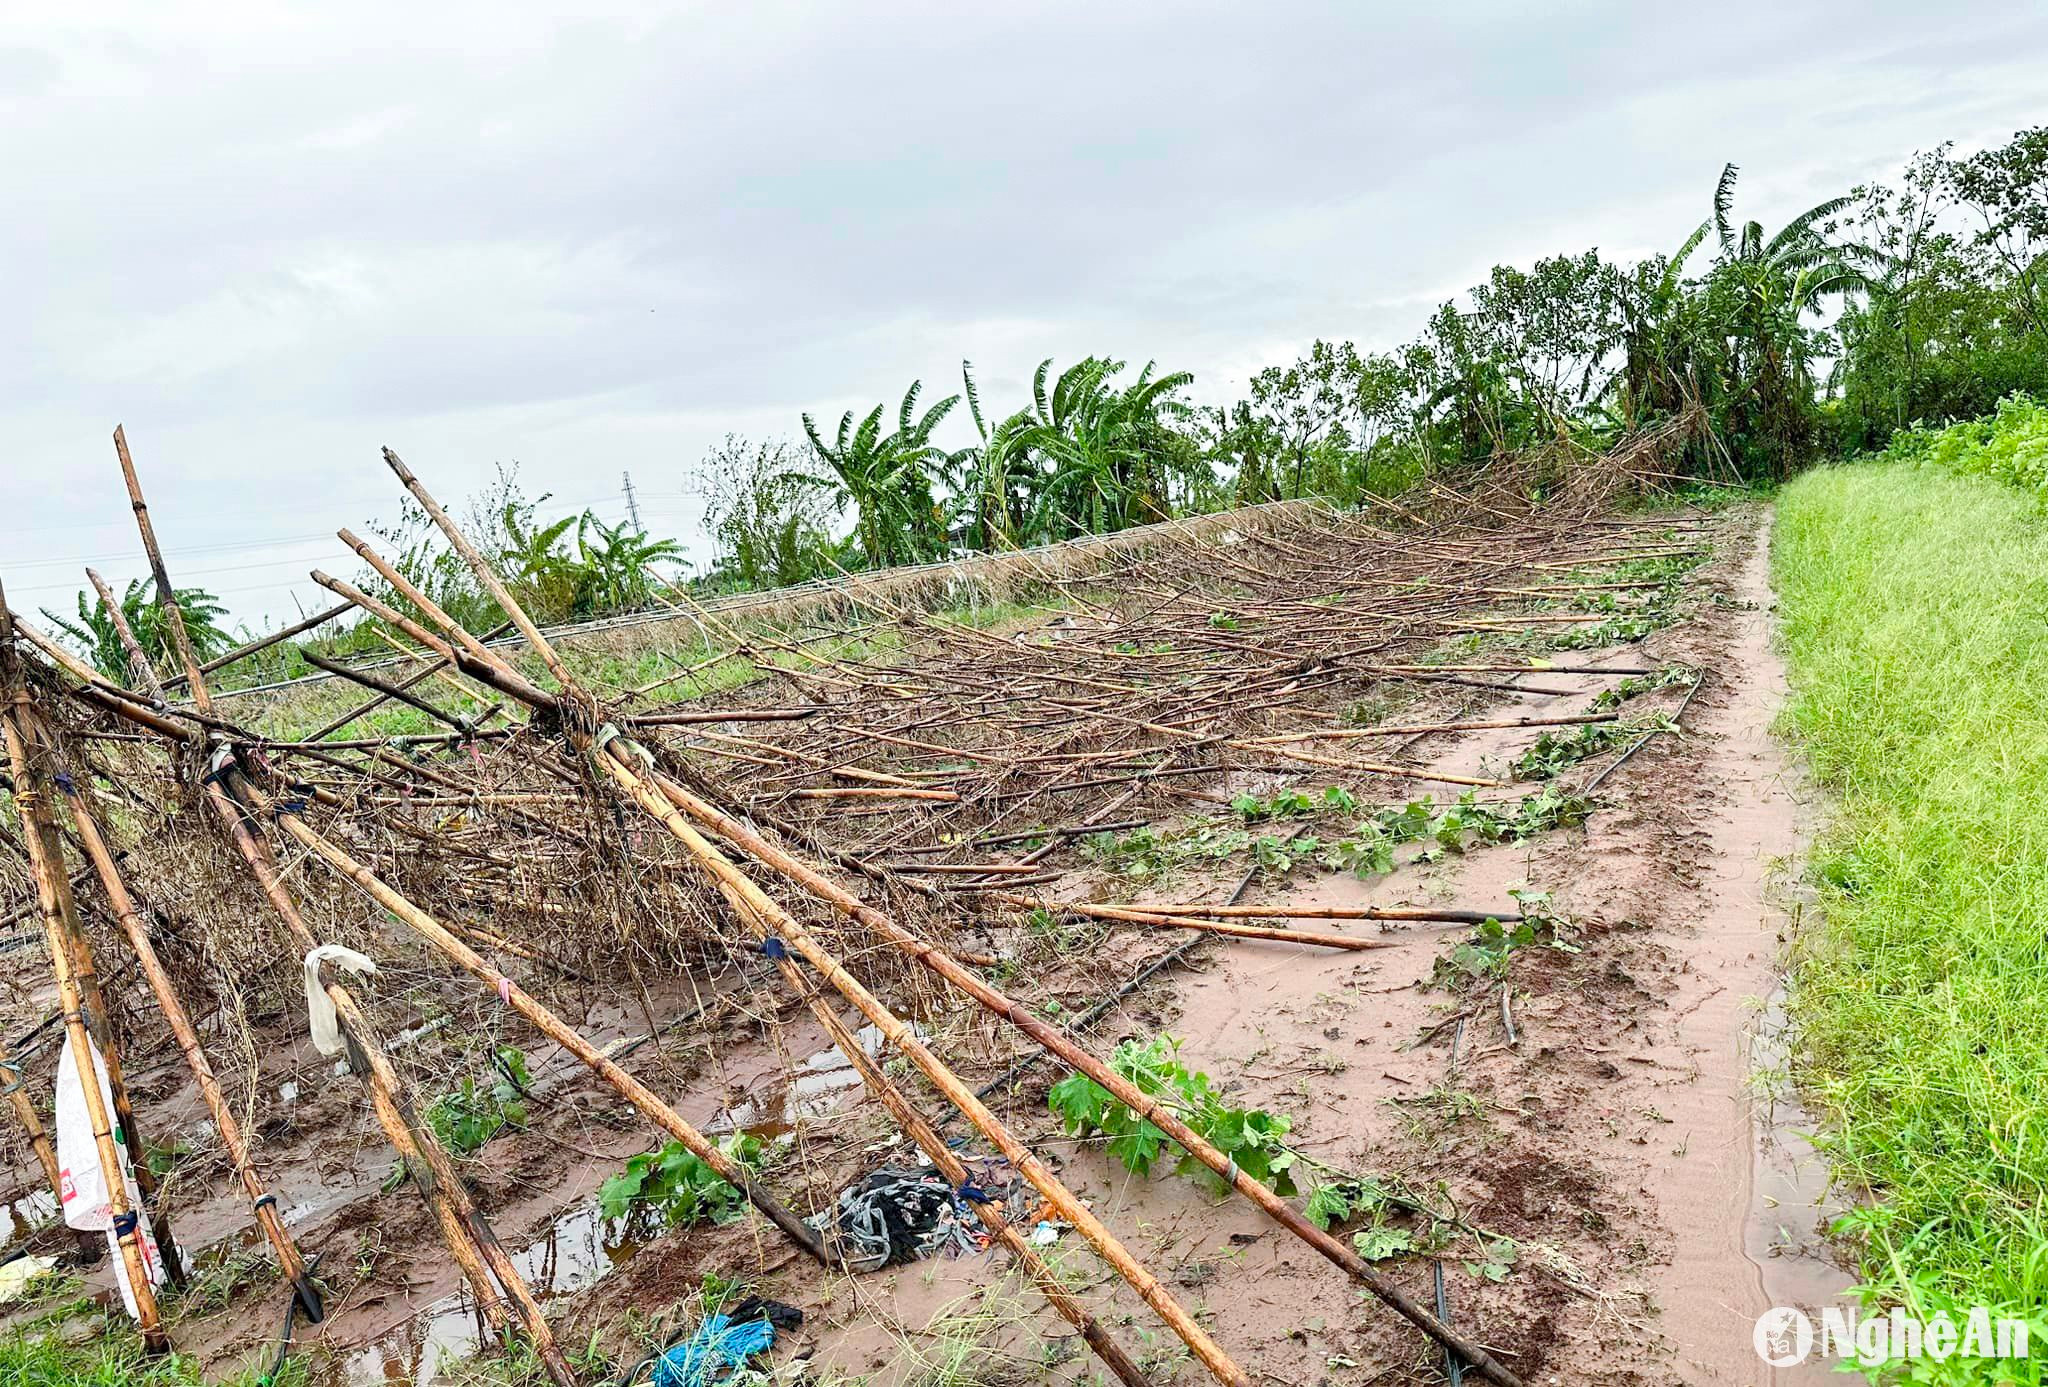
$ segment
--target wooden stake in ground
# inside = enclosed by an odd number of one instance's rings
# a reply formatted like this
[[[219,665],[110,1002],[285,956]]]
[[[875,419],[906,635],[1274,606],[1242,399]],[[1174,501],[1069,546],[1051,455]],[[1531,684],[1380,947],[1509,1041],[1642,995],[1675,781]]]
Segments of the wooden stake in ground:
[[[151,1352],[165,1352],[170,1345],[162,1327],[151,1274],[140,1233],[140,1214],[128,1200],[126,1172],[114,1134],[113,1120],[98,1081],[99,1069],[83,1014],[82,995],[72,968],[64,922],[69,886],[61,861],[53,861],[48,847],[55,836],[39,769],[31,764],[25,725],[30,705],[10,624],[0,615],[0,660],[6,663],[9,706],[0,724],[4,734],[16,805],[23,828],[72,1059],[79,1077],[116,1235],[143,1342]]]
[[[558,1387],[575,1387],[576,1382],[527,1284],[480,1212],[474,1207],[434,1133],[410,1109],[373,1027],[352,994],[338,982],[322,982],[349,1042],[352,1067],[366,1082],[379,1121],[440,1224],[443,1237],[486,1314],[507,1322],[501,1292],[517,1305],[528,1339]],[[317,944],[286,889],[266,846],[244,823],[245,804],[230,796],[239,787],[231,756],[217,755],[203,785],[210,805],[302,953],[311,954]],[[182,620],[122,429],[113,435],[119,461],[157,589],[157,596],[194,701],[202,713],[211,712],[212,700]]]
[[[81,847],[97,873],[114,914],[133,950],[195,1079],[228,1152],[234,1170],[250,1200],[254,1218],[275,1252],[281,1273],[290,1284],[309,1323],[320,1324],[324,1314],[320,1292],[307,1274],[304,1260],[278,1212],[275,1197],[267,1191],[257,1173],[231,1104],[227,1101],[174,984],[155,952],[148,926],[141,917],[75,781],[65,788]]]

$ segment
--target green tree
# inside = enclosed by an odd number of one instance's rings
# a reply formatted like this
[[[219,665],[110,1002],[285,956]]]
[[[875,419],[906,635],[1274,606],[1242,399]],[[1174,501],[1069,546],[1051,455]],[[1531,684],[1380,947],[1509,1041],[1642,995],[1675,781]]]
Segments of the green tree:
[[[653,539],[647,532],[624,521],[613,527],[587,509],[575,522],[576,539],[575,590],[571,611],[577,617],[593,617],[638,611],[652,605],[657,585],[665,585],[654,570],[657,563],[681,561],[681,546],[675,539]]]
[[[1035,524],[1042,534],[1105,533],[1169,518],[1175,513],[1175,486],[1192,496],[1214,480],[1195,438],[1178,426],[1188,421],[1192,409],[1177,397],[1193,380],[1185,371],[1155,377],[1149,362],[1130,385],[1119,388],[1113,383],[1125,363],[1090,356],[1050,380],[1051,358],[1041,363],[1034,376],[1031,423],[1020,426],[1022,443],[1039,455],[1043,470],[1033,502]]]
[[[829,528],[832,483],[817,472],[814,461],[783,440],[754,444],[730,435],[707,456],[702,479],[709,493],[705,519],[715,545],[711,577],[714,585],[742,590],[786,586],[830,573],[836,548]]]
[[[1949,165],[1948,172],[1956,199],[1979,219],[1975,243],[1997,257],[2011,279],[2014,307],[2033,334],[2048,341],[2048,124],[2018,132],[2010,142]]]
[[[803,427],[818,457],[830,468],[840,486],[842,501],[850,501],[857,511],[856,533],[869,566],[878,567],[938,557],[946,551],[945,514],[935,500],[933,482],[942,479],[950,458],[931,441],[934,431],[961,399],[951,395],[919,415],[915,411],[922,384],[914,381],[903,397],[893,432],[881,433],[885,406],[879,404],[856,427],[851,409],[843,415],[833,443],[826,443],[810,413],[802,416]]]
[[[1710,303],[1729,346],[1724,365],[1728,387],[1723,427],[1749,475],[1784,476],[1812,455],[1818,438],[1819,418],[1812,366],[1823,340],[1803,322],[1822,302],[1866,289],[1865,274],[1848,258],[1857,252],[1830,243],[1823,231],[1827,223],[1851,204],[1847,195],[1822,202],[1795,217],[1773,235],[1754,219],[1736,226],[1731,214],[1739,168],[1726,164],[1715,190],[1713,219],[1722,250],[1709,281]]]

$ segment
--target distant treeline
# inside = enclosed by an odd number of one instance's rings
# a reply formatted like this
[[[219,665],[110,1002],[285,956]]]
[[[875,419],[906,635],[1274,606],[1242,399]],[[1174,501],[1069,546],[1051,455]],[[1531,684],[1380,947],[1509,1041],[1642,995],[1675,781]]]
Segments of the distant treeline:
[[[1618,264],[1591,250],[1496,269],[1462,301],[1442,304],[1417,340],[1387,352],[1318,340],[1294,363],[1262,370],[1229,406],[1195,404],[1191,375],[1097,357],[1036,369],[1030,399],[1007,414],[985,408],[971,364],[963,363],[959,391],[928,403],[918,381],[897,402],[823,423],[805,414],[802,441],[728,439],[700,464],[714,552],[700,572],[684,577],[680,544],[585,514],[545,518],[508,471],[469,507],[469,521],[521,597],[544,621],[599,616],[653,606],[668,582],[707,592],[766,588],[848,571],[1038,544],[1237,505],[1316,495],[1345,507],[1402,490],[1424,476],[1560,442],[1595,452],[1686,410],[1706,419],[1673,467],[1754,481],[1777,480],[1816,458],[1883,447],[1896,429],[1986,414],[2014,390],[2048,394],[2048,125],[1966,158],[1944,145],[1911,158],[1896,183],[1858,186],[1773,228],[1736,217],[1737,168],[1729,164],[1713,188],[1710,214],[1667,255]],[[384,534],[407,576],[473,627],[496,625],[497,608],[416,515]],[[123,667],[105,615],[81,593],[79,619],[64,624],[112,674]],[[975,441],[953,450],[935,441],[940,425],[964,405]],[[192,592],[220,646],[231,644],[217,602]],[[329,642],[340,649],[381,647],[373,632],[357,631]],[[277,678],[296,657],[283,652],[262,672]]]

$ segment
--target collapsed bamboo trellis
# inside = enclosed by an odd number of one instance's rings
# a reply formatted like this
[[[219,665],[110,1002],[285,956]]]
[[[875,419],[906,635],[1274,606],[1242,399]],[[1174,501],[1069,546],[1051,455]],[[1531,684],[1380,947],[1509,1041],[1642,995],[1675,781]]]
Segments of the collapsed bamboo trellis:
[[[611,727],[595,734],[574,724],[576,714],[595,717],[588,697],[494,571],[396,455],[386,450],[386,461],[526,637],[563,690],[561,701],[534,701],[532,707],[557,710],[578,752],[597,760],[633,800],[670,830],[721,885],[743,899],[765,949],[792,946],[865,1014],[1083,1234],[1222,1382],[1241,1381],[1243,1372],[1119,1243],[900,1020],[879,1003],[793,916],[779,906],[682,817],[682,810],[717,824],[720,835],[759,862],[872,927],[962,990],[1037,1039],[1049,1029],[930,944],[918,939],[826,878],[659,773],[646,750]],[[1056,1052],[1154,1123],[1297,1236],[1307,1241],[1389,1305],[1456,1351],[1487,1379],[1511,1385],[1517,1380],[1486,1351],[1451,1330],[1336,1239],[1321,1231],[1155,1101],[1071,1041],[1060,1036]],[[462,630],[422,596],[414,602],[458,641]],[[497,659],[497,684],[509,692],[524,681]]]
[[[515,1304],[527,1337],[556,1383],[569,1387],[575,1381],[530,1290],[469,1196],[431,1130],[409,1106],[369,1019],[345,986],[321,979],[347,1041],[351,1065],[365,1080],[376,1116],[437,1219],[452,1256],[469,1279],[480,1311],[499,1328],[511,1327],[505,1299]],[[267,850],[245,822],[247,791],[223,746],[216,750],[202,785],[202,792],[302,952],[311,957],[315,941],[297,911]],[[210,697],[175,600],[122,431],[115,430],[116,449],[169,630],[202,723],[210,719]],[[51,861],[38,860],[36,876],[47,899],[53,956],[68,1018],[76,1019],[78,986],[66,957],[59,955],[61,917],[52,914],[68,887],[62,870]],[[288,1237],[272,1240],[301,1305],[316,1315],[318,1303]],[[15,749],[17,720],[31,715],[10,628],[5,633],[5,657],[17,672],[14,719],[9,721],[10,751]],[[136,1289],[146,1342],[159,1349],[165,1344],[145,1279]],[[160,718],[145,717],[117,686],[98,701],[115,711],[163,731]],[[251,1211],[267,1235],[284,1232],[268,1199],[258,1196]],[[15,785],[25,825],[40,809],[18,764]],[[124,1236],[124,1253],[133,1264],[141,1259],[131,1223]],[[163,707],[162,691],[151,675],[137,674],[149,684],[153,703]],[[116,626],[134,657],[141,655],[124,621]],[[116,1223],[131,1217],[116,1197]],[[197,742],[197,735],[172,727],[176,736]],[[96,678],[86,687],[100,693],[107,682]],[[97,1106],[97,1089],[86,1084],[88,1099]],[[109,889],[120,905],[118,882]]]
[[[480,729],[476,711],[425,709],[453,731],[400,739],[335,737],[383,697],[305,739],[269,740],[218,715],[188,659],[193,706],[124,688],[23,631],[93,708],[161,736],[234,749],[202,790],[274,907],[284,893],[281,871],[258,837],[264,818],[382,904],[404,900],[474,962],[394,913],[488,986],[576,1033],[454,935],[539,961],[530,929],[577,919],[579,862],[649,852],[634,830],[563,824],[559,809],[592,798],[589,769],[660,824],[684,853],[631,883],[644,921],[701,913],[677,868],[707,872],[717,898],[761,937],[795,950],[839,992],[893,1015],[816,932],[752,881],[758,872],[889,942],[905,959],[1126,1099],[1112,1070],[965,969],[966,951],[905,925],[749,825],[933,909],[931,923],[1041,907],[1131,924],[1203,929],[1286,942],[1374,948],[1387,942],[1238,923],[1255,918],[1478,919],[1512,912],[1348,913],[1268,907],[1121,907],[1018,893],[1059,845],[1159,820],[1162,791],[1177,778],[1312,765],[1359,780],[1494,785],[1486,776],[1434,777],[1415,766],[1289,750],[1304,743],[1394,732],[1339,724],[1317,710],[1341,690],[1444,682],[1521,690],[1525,666],[1473,669],[1417,661],[1430,642],[1535,623],[1500,609],[1589,591],[1634,592],[1642,581],[1585,582],[1578,570],[1673,556],[1689,545],[1569,536],[1561,525],[1503,536],[1482,524],[1361,543],[1354,521],[1318,514],[1275,525],[1209,526],[1201,550],[1222,576],[1193,579],[1197,546],[1177,530],[1110,554],[1100,573],[1038,567],[1031,581],[1059,593],[1051,638],[1016,639],[910,605],[906,589],[854,584],[834,601],[864,621],[810,632],[744,631],[712,612],[691,611],[706,639],[731,642],[674,682],[741,658],[766,677],[715,707],[605,713],[472,549],[471,557],[547,673],[530,676],[439,612],[353,534],[342,535],[399,599],[442,628],[437,633],[374,595],[319,574],[323,586],[412,639],[425,666],[388,683],[410,689],[449,670],[537,714],[532,728]],[[1317,1249],[1498,1382],[1513,1379],[1325,1236]],[[425,863],[312,826],[300,799],[431,852]],[[1285,1224],[1220,1154],[1131,1089],[1164,1130]],[[1553,721],[1450,718],[1400,727],[1404,736]],[[877,1070],[870,1090],[916,1141],[915,1111]],[[124,447],[116,440],[160,591],[170,591]],[[520,941],[460,917],[482,902],[528,927]],[[837,648],[848,630],[899,644],[879,663]],[[898,1021],[900,1047],[949,1099],[955,1095],[910,1047],[929,1048]],[[1038,843],[1013,862],[976,852],[976,845]],[[461,884],[432,882],[436,862],[466,864]],[[641,746],[635,732],[679,728],[678,741]],[[458,826],[430,818],[441,807],[476,811]],[[787,957],[774,960],[794,991],[801,974]],[[418,499],[425,491],[393,456],[391,464]],[[634,692],[677,691],[660,679]],[[1211,1369],[1236,1370],[1219,1348]],[[460,530],[435,514],[458,550]],[[325,768],[316,783],[297,757]],[[466,754],[474,775],[451,775]]]

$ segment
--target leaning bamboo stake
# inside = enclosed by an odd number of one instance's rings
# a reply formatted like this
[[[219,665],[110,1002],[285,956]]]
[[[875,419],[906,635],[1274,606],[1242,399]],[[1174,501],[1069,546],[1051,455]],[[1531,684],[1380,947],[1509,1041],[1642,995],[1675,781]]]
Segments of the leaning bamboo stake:
[[[304,1260],[278,1212],[275,1200],[255,1170],[249,1148],[174,984],[157,955],[147,924],[143,921],[76,783],[66,788],[79,843],[97,873],[113,913],[131,945],[220,1134],[234,1170],[250,1200],[254,1218],[277,1256],[280,1272],[292,1286],[309,1323],[318,1324],[324,1315],[321,1295],[307,1273]]]
[[[129,664],[129,682],[131,686],[148,694],[155,705],[161,706],[167,702],[164,689],[127,620],[121,604],[99,573],[88,565],[85,572],[122,644]]]
[[[1188,1347],[1218,1381],[1230,1387],[1250,1387],[1250,1378],[1101,1221],[1043,1164],[917,1035],[809,935],[808,931],[704,838],[657,789],[621,759],[623,752],[610,746],[599,752],[593,744],[593,753],[625,793],[676,836],[714,879],[744,900],[765,952],[794,948],[877,1027],[1046,1199],[1062,1218],[1074,1226]]]
[[[171,636],[173,647],[185,669],[190,693],[200,713],[212,713],[212,701],[199,667],[176,595],[162,557],[122,426],[117,425],[113,437],[119,463],[156,588],[156,600]]]
[[[275,820],[289,835],[323,859],[327,865],[496,993],[501,1000],[605,1080],[631,1104],[737,1188],[803,1250],[822,1263],[829,1259],[816,1233],[663,1100],[436,920],[287,808],[274,808]]]
[[[338,982],[325,984],[371,1092],[374,1110],[441,1225],[445,1240],[488,1315],[494,1305],[501,1321],[506,1317],[498,1288],[517,1304],[529,1342],[559,1387],[575,1387],[575,1380],[529,1287],[466,1192],[433,1132],[412,1113],[372,1026],[350,992]],[[235,788],[231,757],[205,779],[207,798],[266,895],[287,926],[302,954],[311,953],[317,944],[286,889],[265,844],[244,824],[241,805],[229,794]],[[195,705],[204,713],[211,712],[212,700],[182,620],[122,429],[117,427],[113,440],[161,605]]]
[[[772,955],[786,944],[795,948],[959,1109],[1158,1314],[1218,1380],[1230,1387],[1250,1387],[1250,1379],[1172,1295],[1072,1193],[914,1033],[855,978],[796,921],[689,824],[661,792],[629,766],[611,736],[601,741],[566,718],[573,746],[602,766],[631,798],[680,840],[712,878],[748,904],[746,913],[762,937],[763,951]],[[385,459],[437,523],[563,686],[564,699],[590,700],[492,569],[395,454],[386,449]],[[421,608],[438,621],[446,615],[430,604]]]
[[[4,1093],[36,1156],[44,1171],[61,1211],[62,1175],[52,1142],[25,1088],[26,1074],[21,1062],[0,1046],[0,1091]]]
[[[62,906],[69,887],[60,863],[51,861],[50,840],[55,836],[43,795],[39,793],[40,777],[31,771],[26,737],[20,722],[30,707],[10,632],[4,638],[12,705],[2,724],[17,808],[21,818],[72,1059],[78,1073],[116,1235],[145,1348],[152,1352],[166,1352],[171,1345],[162,1327],[150,1269],[140,1234],[140,1214],[128,1200],[125,1171],[115,1137],[112,1118],[99,1086],[93,1046],[82,1013],[83,999],[72,969]]]

